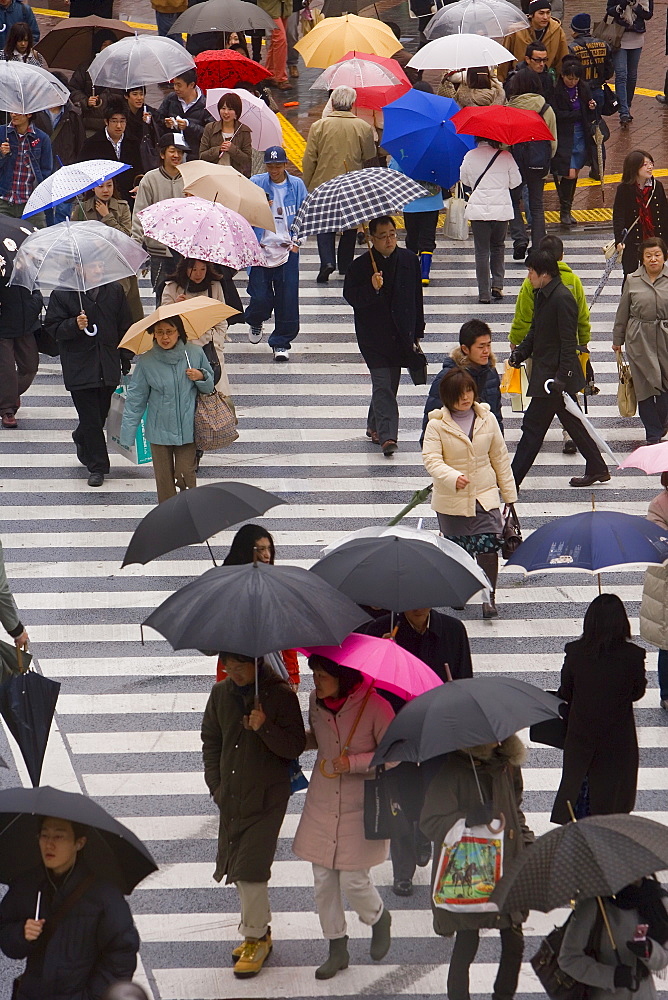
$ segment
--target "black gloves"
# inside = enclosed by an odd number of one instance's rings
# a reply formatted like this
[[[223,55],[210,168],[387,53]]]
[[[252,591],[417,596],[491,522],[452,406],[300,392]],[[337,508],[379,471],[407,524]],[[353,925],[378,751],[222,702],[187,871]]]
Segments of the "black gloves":
[[[129,375],[131,368],[131,362],[129,359],[121,358],[121,372],[123,376]]]
[[[517,351],[513,350],[510,355],[508,362],[509,365],[514,368],[520,368],[523,359],[522,359]]]
[[[638,984],[634,969],[630,966],[624,965],[617,965],[614,971],[614,985],[616,989],[626,989],[632,991],[636,990]]]
[[[647,960],[652,955],[652,943],[651,939],[647,938],[644,940],[638,941],[630,940],[626,942],[627,949],[638,957]]]
[[[494,817],[493,804],[489,802],[477,804],[469,809],[465,818],[466,826],[470,828],[474,826],[485,825],[491,823]]]
[[[549,390],[551,394],[561,394],[565,391],[566,387],[566,383],[557,377],[555,377],[552,381],[550,385]]]

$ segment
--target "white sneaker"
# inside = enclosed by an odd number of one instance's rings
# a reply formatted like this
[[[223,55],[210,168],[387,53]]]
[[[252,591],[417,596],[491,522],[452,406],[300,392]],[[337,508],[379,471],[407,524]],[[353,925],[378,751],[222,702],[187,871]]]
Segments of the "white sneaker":
[[[284,348],[273,349],[274,361],[277,362],[284,363],[288,362],[289,358],[289,351]]]
[[[262,340],[263,330],[263,325],[261,324],[258,326],[249,326],[248,333],[248,339],[250,342],[255,344],[260,342]]]

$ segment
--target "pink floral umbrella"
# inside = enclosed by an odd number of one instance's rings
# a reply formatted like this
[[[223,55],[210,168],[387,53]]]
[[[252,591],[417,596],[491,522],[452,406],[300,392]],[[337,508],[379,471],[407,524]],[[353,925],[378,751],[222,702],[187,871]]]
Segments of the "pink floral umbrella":
[[[250,224],[239,214],[221,205],[196,197],[166,199],[144,209],[139,215],[145,235],[158,241],[175,250],[187,258],[193,258],[228,266],[238,271],[251,266],[265,266],[267,261]]]
[[[297,650],[307,656],[320,655],[328,658],[336,663],[356,669],[373,680],[376,685],[405,699],[411,699],[441,685],[442,681],[435,672],[422,661],[390,639],[386,639],[355,633],[348,636],[341,645],[303,648]]]

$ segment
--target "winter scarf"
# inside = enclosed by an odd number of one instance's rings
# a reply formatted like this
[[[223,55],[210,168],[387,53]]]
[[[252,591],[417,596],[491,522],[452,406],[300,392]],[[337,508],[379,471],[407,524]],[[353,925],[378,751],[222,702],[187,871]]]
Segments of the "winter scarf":
[[[668,916],[664,904],[664,900],[668,895],[657,880],[653,878],[643,878],[640,885],[628,885],[613,897],[613,903],[622,910],[637,910],[641,923],[649,924],[648,937],[662,945],[668,940]]]
[[[640,6],[644,11],[649,11],[649,0],[637,0],[637,3],[631,3],[627,6],[626,6],[621,14],[621,19],[625,21],[629,26],[633,25],[635,19],[634,10],[635,6]]]
[[[650,201],[654,192],[654,185],[646,186],[641,188],[636,184],[635,188],[636,204],[637,202],[639,224],[643,240],[648,238],[654,235],[654,223],[649,205]]]

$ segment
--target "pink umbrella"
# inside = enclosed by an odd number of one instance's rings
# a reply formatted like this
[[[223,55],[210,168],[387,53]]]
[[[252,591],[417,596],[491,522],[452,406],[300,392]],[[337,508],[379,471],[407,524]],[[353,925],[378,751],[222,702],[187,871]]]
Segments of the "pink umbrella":
[[[187,258],[193,258],[228,266],[238,271],[251,266],[266,266],[266,259],[251,226],[242,216],[218,203],[213,203],[197,197],[166,199],[148,207],[139,213],[145,235],[154,239],[177,251]]]
[[[668,470],[668,441],[660,444],[639,447],[630,454],[624,461],[619,464],[619,468],[637,468],[649,475],[662,473]]]
[[[443,683],[436,673],[422,661],[391,640],[354,633],[348,636],[341,645],[303,648],[298,651],[307,656],[321,655],[335,662],[358,670],[370,678],[380,687],[405,699],[410,699],[439,686]]]
[[[385,63],[395,63],[396,71],[388,66],[362,56],[357,56],[339,62],[327,68],[309,88],[331,90],[343,85],[353,87],[356,91],[357,97],[356,104],[369,109],[380,110],[405,94],[411,89],[411,85],[396,60],[385,60]]]

